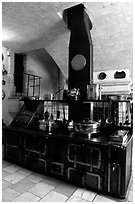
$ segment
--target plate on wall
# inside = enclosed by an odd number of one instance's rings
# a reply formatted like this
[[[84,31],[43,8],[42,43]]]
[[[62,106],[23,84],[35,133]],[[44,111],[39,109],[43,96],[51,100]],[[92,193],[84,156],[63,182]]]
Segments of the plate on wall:
[[[101,72],[98,76],[98,77],[100,80],[104,80],[106,77],[107,76],[105,72]]]

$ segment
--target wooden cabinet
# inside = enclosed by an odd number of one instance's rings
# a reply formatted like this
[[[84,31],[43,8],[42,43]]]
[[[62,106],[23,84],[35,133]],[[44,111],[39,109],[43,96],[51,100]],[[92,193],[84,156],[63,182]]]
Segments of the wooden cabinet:
[[[25,151],[24,154],[25,166],[31,169],[42,173],[46,173],[46,154],[47,150],[46,139],[45,137],[34,134],[25,134],[24,141],[24,147]]]

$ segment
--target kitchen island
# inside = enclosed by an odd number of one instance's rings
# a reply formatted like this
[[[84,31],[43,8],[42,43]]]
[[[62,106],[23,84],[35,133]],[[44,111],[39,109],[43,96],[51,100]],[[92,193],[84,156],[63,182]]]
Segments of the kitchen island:
[[[92,190],[109,194],[116,197],[125,198],[132,171],[132,135],[129,127],[119,127],[105,128],[101,131],[95,134],[87,135],[80,135],[71,130],[63,129],[58,130],[53,132],[49,132],[38,130],[30,130],[25,128],[8,126],[4,128],[4,159],[13,162],[22,166],[47,175],[51,175],[64,180],[68,182],[71,182],[79,186],[85,187]],[[111,135],[119,131],[128,133],[125,142],[118,142],[111,140]]]

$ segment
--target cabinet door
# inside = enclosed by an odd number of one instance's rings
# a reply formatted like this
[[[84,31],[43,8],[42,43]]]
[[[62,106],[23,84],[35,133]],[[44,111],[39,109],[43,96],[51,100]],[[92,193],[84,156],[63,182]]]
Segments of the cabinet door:
[[[111,147],[109,148],[109,152],[110,162],[108,164],[108,182],[109,180],[108,185],[109,192],[111,192],[113,194],[120,195],[121,189],[121,181],[122,183],[125,179],[125,177],[122,178],[121,176],[124,169],[125,168],[123,164],[123,168],[122,170],[121,166],[123,162],[123,148],[117,147]]]
[[[47,167],[48,173],[52,174],[63,179],[64,178],[65,180],[66,175],[66,171],[67,155],[67,145],[66,141],[62,140],[58,140],[53,138],[54,139],[49,138],[47,144],[47,159],[48,163]]]
[[[53,162],[64,163],[66,159],[67,155],[67,143],[62,140],[48,139],[48,143],[47,144],[48,148],[46,149],[48,149],[47,154],[47,158],[48,156],[49,161]]]
[[[90,145],[80,144],[69,144],[68,149],[68,161],[74,163],[74,167],[76,167],[76,165],[88,166],[89,167],[89,171],[92,171],[92,168],[95,168],[100,169],[101,167],[101,163],[102,157],[100,148],[94,147],[88,146]]]
[[[18,162],[20,163],[21,162],[22,154],[22,148],[21,144],[22,138],[21,139],[22,135],[16,132],[9,131],[11,132],[6,132],[5,148],[5,158],[18,163]]]
[[[120,194],[121,184],[121,168],[119,164],[117,163],[113,163],[109,166],[111,167],[110,172],[110,192],[116,194]]]
[[[82,171],[81,171],[76,168],[69,167],[67,170],[67,180],[73,183],[74,184],[76,184],[80,186],[82,185],[82,178],[83,174]]]
[[[34,134],[25,134],[25,147],[26,149],[35,151],[39,152],[40,150],[40,137],[39,137]]]
[[[43,160],[45,157],[47,148],[46,144],[46,140],[45,137],[41,137],[40,135],[30,134],[25,134],[25,139],[24,146],[26,154],[28,154],[32,156],[33,153],[33,157],[40,158],[40,156]]]
[[[47,150],[46,143],[46,139],[40,135],[32,134],[25,134],[24,149],[25,147],[25,165],[26,167],[31,169],[35,171],[35,170],[39,172],[44,173],[46,172],[46,148]]]

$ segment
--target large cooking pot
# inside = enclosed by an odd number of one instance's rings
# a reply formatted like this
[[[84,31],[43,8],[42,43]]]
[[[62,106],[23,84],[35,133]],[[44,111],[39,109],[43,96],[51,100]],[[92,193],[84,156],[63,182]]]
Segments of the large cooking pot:
[[[84,135],[91,133],[89,134],[98,133],[100,130],[100,123],[94,121],[88,120],[90,121],[85,121],[85,120],[81,122],[79,122],[74,124],[75,130],[76,133]]]

